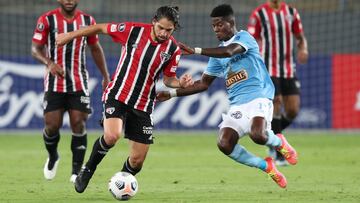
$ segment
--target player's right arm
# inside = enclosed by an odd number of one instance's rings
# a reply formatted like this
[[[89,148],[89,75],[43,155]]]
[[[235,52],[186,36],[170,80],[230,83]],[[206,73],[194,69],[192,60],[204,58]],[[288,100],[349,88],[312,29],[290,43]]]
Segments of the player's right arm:
[[[32,56],[36,59],[41,63],[45,65],[50,73],[55,76],[62,77],[64,76],[64,72],[61,66],[60,66],[53,61],[47,56],[46,47],[45,47],[49,31],[49,27],[47,21],[44,16],[42,16],[38,19],[37,24],[32,40],[31,52]]]
[[[215,79],[217,77],[209,75],[208,75],[204,73],[201,79],[194,82],[193,85],[189,86],[185,88],[174,89],[169,91],[162,91],[158,92],[157,97],[156,97],[158,101],[165,101],[171,98],[172,97],[177,97],[186,96],[190,95],[195,94],[206,91]]]
[[[59,34],[56,38],[56,43],[58,46],[62,46],[68,43],[74,39],[79,37],[88,36],[92,36],[98,34],[106,34],[108,33],[107,29],[108,25],[107,23],[103,24],[98,24],[89,26],[81,29],[63,34]]]

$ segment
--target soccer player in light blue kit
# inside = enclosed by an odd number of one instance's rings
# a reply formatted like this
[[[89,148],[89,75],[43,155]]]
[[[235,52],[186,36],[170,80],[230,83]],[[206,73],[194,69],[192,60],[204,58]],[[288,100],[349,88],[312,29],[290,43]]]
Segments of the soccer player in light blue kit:
[[[201,80],[195,81],[193,85],[183,89],[175,89],[168,91],[162,91],[157,94],[158,101],[164,101],[176,96],[184,96],[198,93],[207,90],[217,76],[225,78],[230,108],[228,112],[222,116],[223,120],[219,126],[218,148],[226,155],[237,162],[252,167],[256,167],[267,173],[280,187],[285,188],[287,184],[285,176],[277,170],[271,156],[263,159],[251,153],[238,143],[239,139],[245,135],[248,135],[257,144],[275,147],[286,158],[289,163],[293,165],[297,163],[297,153],[288,143],[282,134],[275,135],[271,128],[271,124],[273,109],[272,99],[274,98],[274,86],[271,80],[259,51],[259,48],[255,39],[246,31],[237,32],[232,7],[226,4],[222,4],[214,8],[210,16],[212,17],[212,27],[217,37],[221,42],[220,46],[216,48],[192,48],[184,44],[178,43],[184,54],[200,54],[210,57],[207,68],[203,74]]]

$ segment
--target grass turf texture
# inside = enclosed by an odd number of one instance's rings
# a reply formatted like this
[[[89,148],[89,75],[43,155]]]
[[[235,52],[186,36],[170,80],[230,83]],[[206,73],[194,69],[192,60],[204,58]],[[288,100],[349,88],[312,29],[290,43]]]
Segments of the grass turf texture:
[[[216,146],[216,131],[209,133],[163,133],[156,135],[155,144],[152,145],[143,169],[137,176],[139,187],[138,193],[130,202],[169,202],[174,203],[197,202],[290,202],[360,202],[360,161],[358,157],[360,153],[360,135],[322,134],[311,135],[291,134],[287,136],[290,143],[299,151],[299,163],[295,166],[283,167],[279,169],[287,176],[288,186],[285,190],[280,188],[261,171],[238,164],[220,153]],[[120,170],[128,152],[127,140],[121,139],[118,144],[108,154],[98,168],[87,189],[82,195],[75,192],[73,186],[69,181],[71,165],[70,135],[64,134],[61,138],[59,145],[59,151],[61,158],[56,178],[51,181],[45,181],[42,172],[44,163],[47,156],[42,139],[40,135],[0,135],[0,202],[42,203],[53,202],[87,202],[117,202],[107,190],[108,181],[113,174]],[[265,147],[254,145],[247,136],[239,141],[248,149],[259,156],[266,156]],[[87,158],[97,135],[89,135]]]

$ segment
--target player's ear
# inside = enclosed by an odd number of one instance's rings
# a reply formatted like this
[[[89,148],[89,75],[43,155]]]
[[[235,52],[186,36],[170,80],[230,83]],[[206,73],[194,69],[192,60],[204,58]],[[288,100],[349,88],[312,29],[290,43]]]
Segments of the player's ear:
[[[155,24],[157,21],[154,17],[152,20],[152,25],[156,25]]]

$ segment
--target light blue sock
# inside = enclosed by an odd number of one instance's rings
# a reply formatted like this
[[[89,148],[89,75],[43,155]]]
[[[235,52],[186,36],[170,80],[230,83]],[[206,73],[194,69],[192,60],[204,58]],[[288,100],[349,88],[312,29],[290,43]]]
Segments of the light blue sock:
[[[268,138],[268,139],[265,145],[271,147],[277,147],[281,146],[282,142],[280,138],[274,134],[275,133],[271,130],[267,130],[265,133],[267,134]]]
[[[261,158],[256,156],[249,152],[242,146],[238,144],[236,144],[232,152],[229,156],[229,157],[237,162],[251,167],[255,167],[265,171],[267,164],[265,160]]]

